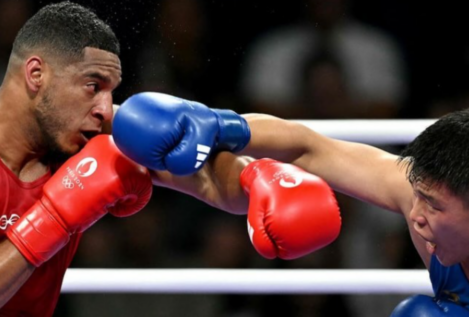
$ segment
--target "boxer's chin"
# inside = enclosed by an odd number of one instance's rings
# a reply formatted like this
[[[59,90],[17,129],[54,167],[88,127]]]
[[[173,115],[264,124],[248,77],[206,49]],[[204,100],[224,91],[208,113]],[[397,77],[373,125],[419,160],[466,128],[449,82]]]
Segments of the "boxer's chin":
[[[69,156],[69,157],[74,155],[76,154],[84,148],[89,141],[91,137],[90,135],[85,134],[81,132],[74,134],[70,139],[66,139],[65,135],[56,142],[56,147],[57,151]]]

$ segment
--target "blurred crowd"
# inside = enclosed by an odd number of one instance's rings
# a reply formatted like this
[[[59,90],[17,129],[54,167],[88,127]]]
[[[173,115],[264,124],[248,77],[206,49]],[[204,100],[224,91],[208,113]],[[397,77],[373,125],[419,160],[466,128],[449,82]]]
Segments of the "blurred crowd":
[[[241,113],[252,112],[268,113],[289,119],[336,119],[359,118],[375,119],[436,118],[448,112],[468,107],[469,41],[463,32],[468,23],[457,9],[413,4],[404,1],[370,0],[295,0],[276,4],[269,1],[145,0],[104,2],[76,0],[82,4],[92,8],[114,28],[122,46],[123,82],[115,94],[115,103],[120,103],[133,93],[151,90],[199,101],[215,108],[229,108]],[[245,217],[226,214],[185,195],[162,188],[154,188],[154,195],[148,207],[137,215],[125,219],[105,218],[86,232],[72,267],[89,268],[268,268],[285,269],[308,268],[342,269],[346,268],[421,269],[422,265],[411,244],[404,220],[396,215],[337,194],[343,217],[343,228],[340,238],[327,248],[300,259],[289,261],[263,259],[252,248],[247,234]],[[60,300],[56,316],[129,316],[256,317],[279,315],[295,317],[343,316],[388,316],[396,304],[408,295],[266,295],[150,294],[63,294]],[[50,1],[0,0],[0,79],[4,73],[14,36],[28,17]],[[402,146],[393,146],[386,149],[398,153]]]

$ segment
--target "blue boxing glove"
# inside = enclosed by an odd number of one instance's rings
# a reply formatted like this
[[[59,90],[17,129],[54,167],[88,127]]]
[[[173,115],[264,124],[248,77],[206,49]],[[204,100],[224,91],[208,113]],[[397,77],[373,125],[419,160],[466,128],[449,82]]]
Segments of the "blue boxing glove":
[[[468,309],[456,303],[446,300],[438,299],[423,295],[415,295],[404,300],[395,308],[390,317],[461,317],[468,317],[469,313]]]
[[[248,143],[250,139],[250,129],[245,119],[231,110],[211,109],[201,103],[190,101],[161,93],[143,92],[132,96],[125,101],[115,115],[113,123],[113,135],[115,143],[120,150],[127,156],[138,163],[154,170],[167,170],[176,175],[187,175],[198,171],[213,150],[224,150],[235,152],[242,150]]]

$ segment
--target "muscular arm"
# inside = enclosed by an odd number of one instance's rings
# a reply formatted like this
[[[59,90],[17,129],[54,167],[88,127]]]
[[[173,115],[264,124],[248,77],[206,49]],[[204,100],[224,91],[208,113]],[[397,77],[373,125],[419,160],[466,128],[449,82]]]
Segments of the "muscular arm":
[[[243,192],[239,182],[239,175],[244,167],[254,159],[247,157],[239,157],[227,152],[221,152],[211,158],[199,172],[190,176],[181,177],[175,176],[167,172],[161,172],[151,171],[153,181],[154,185],[170,188],[190,195],[203,201],[212,206],[234,214],[246,214],[248,205],[248,200]]]
[[[249,155],[257,158],[268,157],[297,165],[312,173],[324,178],[335,190],[393,211],[401,213],[409,208],[412,197],[412,190],[406,179],[405,168],[396,163],[397,156],[368,145],[332,139],[319,134],[300,124],[266,115],[256,114],[244,115],[251,128],[251,141],[242,154]]]
[[[0,261],[0,308],[7,303],[10,299],[26,281],[30,277],[33,272],[35,267],[28,262],[7,238],[0,243],[0,254],[2,255]]]

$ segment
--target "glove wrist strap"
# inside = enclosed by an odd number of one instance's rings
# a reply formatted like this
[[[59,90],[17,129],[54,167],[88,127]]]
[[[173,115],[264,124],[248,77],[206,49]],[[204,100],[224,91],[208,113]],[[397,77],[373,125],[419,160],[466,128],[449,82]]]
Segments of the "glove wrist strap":
[[[233,152],[238,152],[245,148],[249,142],[251,137],[251,134],[249,126],[246,120],[238,114],[232,110],[220,109],[212,109],[216,114],[218,118],[219,127],[220,127],[218,140],[217,149],[223,150],[227,150]]]
[[[40,199],[5,233],[10,240],[17,248],[24,257],[32,264],[37,267],[48,260],[67,244],[70,239],[70,235],[60,223],[48,211]]]

